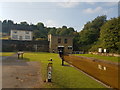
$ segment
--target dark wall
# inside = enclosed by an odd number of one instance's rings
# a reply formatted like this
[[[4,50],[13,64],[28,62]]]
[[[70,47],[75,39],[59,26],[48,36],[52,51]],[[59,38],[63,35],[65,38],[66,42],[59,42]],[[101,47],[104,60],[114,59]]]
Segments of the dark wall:
[[[44,52],[48,52],[49,50],[49,42],[47,40],[35,41],[25,41],[11,40],[2,40],[2,51],[4,52],[17,51],[33,51]],[[37,45],[37,49],[36,47]]]

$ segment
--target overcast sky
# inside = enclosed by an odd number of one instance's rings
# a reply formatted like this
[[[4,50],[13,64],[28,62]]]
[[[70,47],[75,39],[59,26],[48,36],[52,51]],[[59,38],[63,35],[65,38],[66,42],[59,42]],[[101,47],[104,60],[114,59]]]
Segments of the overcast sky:
[[[23,21],[27,21],[29,24],[31,23],[35,24],[39,22],[43,22],[45,26],[51,27],[55,26],[56,27],[61,27],[64,25],[68,27],[73,27],[75,30],[80,31],[83,27],[85,23],[92,20],[98,16],[103,15],[107,15],[107,19],[108,19],[119,16],[118,15],[118,3],[116,2],[0,2],[0,20],[2,20],[2,21],[6,19],[9,20],[13,20],[16,24],[16,22],[18,23]]]

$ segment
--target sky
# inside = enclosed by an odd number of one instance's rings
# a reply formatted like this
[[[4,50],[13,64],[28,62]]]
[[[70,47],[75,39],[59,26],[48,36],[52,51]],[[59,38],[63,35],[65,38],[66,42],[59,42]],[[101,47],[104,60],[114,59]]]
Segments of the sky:
[[[82,30],[82,29],[87,22],[92,20],[96,18],[97,16],[106,15],[107,15],[107,19],[113,18],[114,17],[118,17],[118,2],[71,2],[67,1],[69,2],[0,2],[0,20],[2,21],[7,19],[8,20],[12,20],[16,23],[19,23],[25,21],[29,23],[30,24],[36,24],[39,22],[45,23],[44,24],[45,26],[50,27],[61,27],[63,26],[72,27],[76,30],[78,31]]]

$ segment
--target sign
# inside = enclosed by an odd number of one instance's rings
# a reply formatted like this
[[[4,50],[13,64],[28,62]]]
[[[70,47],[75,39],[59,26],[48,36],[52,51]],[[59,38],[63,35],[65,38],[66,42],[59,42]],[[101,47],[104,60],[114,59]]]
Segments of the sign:
[[[105,54],[107,51],[105,48],[104,50]]]
[[[98,52],[102,53],[102,48],[98,48]]]

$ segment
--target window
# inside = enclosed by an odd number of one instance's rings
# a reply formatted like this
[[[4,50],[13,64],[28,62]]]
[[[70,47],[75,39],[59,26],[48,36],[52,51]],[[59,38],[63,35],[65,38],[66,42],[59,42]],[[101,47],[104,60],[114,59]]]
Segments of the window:
[[[58,38],[58,43],[61,43],[61,38]]]
[[[68,49],[72,49],[72,46],[68,46]]]
[[[29,34],[29,31],[26,31],[26,34]]]
[[[18,39],[18,35],[13,35],[12,38],[14,39]]]
[[[15,33],[17,33],[17,31],[12,32]]]
[[[66,44],[67,43],[67,39],[64,39],[64,43]]]
[[[25,36],[25,39],[30,39],[30,36]]]

